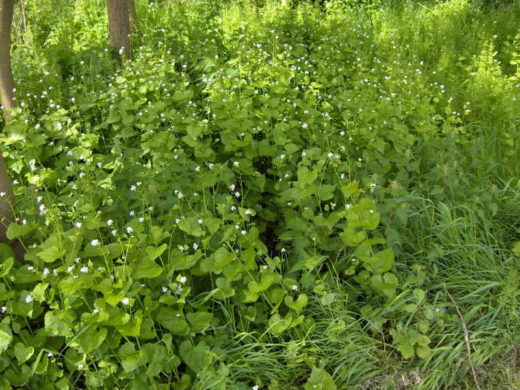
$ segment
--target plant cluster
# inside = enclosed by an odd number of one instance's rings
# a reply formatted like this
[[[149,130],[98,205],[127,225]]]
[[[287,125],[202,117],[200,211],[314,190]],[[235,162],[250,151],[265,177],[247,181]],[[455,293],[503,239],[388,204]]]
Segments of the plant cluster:
[[[446,295],[442,275],[467,276],[471,262],[486,284],[472,295],[490,300],[466,317],[491,324],[473,344],[478,364],[500,353],[486,336],[514,340],[518,293],[509,291],[520,277],[513,267],[518,255],[519,193],[518,99],[520,38],[516,30],[520,15],[517,6],[504,13],[485,13],[460,0],[425,9],[365,11],[330,2],[325,11],[308,3],[286,10],[270,3],[255,11],[249,3],[220,5],[215,2],[138,4],[143,33],[136,39],[135,60],[114,71],[106,48],[106,26],[97,1],[82,1],[62,10],[61,23],[49,24],[51,8],[36,13],[31,45],[15,47],[19,110],[0,136],[17,195],[18,223],[8,227],[8,238],[22,240],[28,247],[25,264],[17,264],[6,245],[0,248],[0,388],[129,388],[222,389],[374,387],[389,383],[388,372],[393,365],[407,374],[419,368],[415,384],[434,389],[435,371],[451,349],[460,367],[445,381],[464,381],[469,371],[459,320]],[[497,331],[491,307],[500,300],[502,331]],[[470,293],[458,286],[461,304],[469,304]],[[507,273],[508,282],[497,283]]]

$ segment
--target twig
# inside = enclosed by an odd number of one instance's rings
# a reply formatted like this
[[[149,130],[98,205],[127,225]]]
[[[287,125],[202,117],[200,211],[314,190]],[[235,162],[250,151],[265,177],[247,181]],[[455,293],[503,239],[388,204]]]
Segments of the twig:
[[[480,383],[479,383],[476,371],[471,358],[471,348],[468,331],[461,312],[459,307],[453,296],[449,292],[445,287],[446,293],[454,305],[458,315],[461,321],[463,329],[464,337],[467,349],[467,353],[470,366],[472,372],[473,378],[478,389],[481,389]]]

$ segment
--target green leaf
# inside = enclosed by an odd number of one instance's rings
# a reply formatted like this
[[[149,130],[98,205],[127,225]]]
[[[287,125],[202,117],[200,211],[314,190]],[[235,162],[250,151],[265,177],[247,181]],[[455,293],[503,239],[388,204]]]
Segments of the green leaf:
[[[188,313],[186,316],[188,321],[190,325],[191,331],[193,333],[197,333],[202,332],[209,327],[213,318],[213,314],[208,312],[196,312],[194,313]]]
[[[341,190],[344,196],[347,200],[352,197],[358,196],[360,192],[359,187],[359,183],[356,179],[348,184],[341,187]]]
[[[293,319],[291,314],[289,312],[285,317],[281,317],[277,312],[275,315],[270,318],[268,324],[269,328],[269,331],[275,335],[279,335],[289,328],[291,325]]]
[[[191,255],[186,255],[182,253],[177,250],[171,252],[170,257],[170,261],[173,270],[184,270],[189,269],[195,266],[198,261],[202,256],[200,249],[195,253]]]
[[[134,268],[133,276],[137,279],[145,278],[152,279],[157,277],[163,272],[163,268],[154,262],[154,261],[147,257],[143,257],[138,260]]]
[[[154,247],[150,246],[145,249],[145,251],[148,255],[149,259],[153,261],[154,260],[160,256],[167,248],[167,246],[166,244],[162,244],[162,245],[158,247]]]
[[[305,166],[301,166],[298,170],[297,174],[298,178],[298,186],[301,188],[307,187],[315,181],[318,175],[318,171],[316,170],[310,170],[306,167]]]
[[[99,348],[105,339],[107,335],[107,328],[102,328],[98,329],[94,327],[91,327],[85,331],[78,336],[77,341],[79,345],[81,352],[87,354]]]
[[[14,256],[11,256],[6,258],[2,256],[1,258],[5,259],[0,263],[0,277],[4,277],[8,275],[10,271],[14,264]],[[3,245],[7,245],[5,244],[0,244],[0,246]]]
[[[28,224],[24,225],[20,225],[16,223],[10,223],[7,230],[6,235],[9,240],[13,240],[18,239],[25,237],[28,233],[34,230],[34,225]]]
[[[305,390],[336,390],[337,388],[334,382],[332,377],[323,369],[315,367],[313,367],[311,374],[304,387]]]
[[[395,292],[398,285],[398,279],[394,274],[390,273],[386,273],[382,275],[377,274],[372,276],[370,280],[372,287],[376,290],[381,292],[388,297],[391,298],[395,296]]]
[[[47,263],[51,263],[60,258],[66,253],[65,249],[61,249],[58,247],[48,247],[37,254],[43,261]]]
[[[236,255],[234,253],[230,252],[223,248],[218,248],[216,252],[211,256],[205,259],[201,263],[201,270],[204,272],[212,272],[217,274],[221,273],[225,266],[232,262]]]
[[[286,296],[284,301],[287,306],[298,313],[300,313],[307,304],[308,302],[308,298],[306,294],[300,294],[295,302],[292,297],[288,296]]]
[[[71,329],[72,323],[75,319],[74,315],[70,311],[66,310],[56,310],[54,311],[48,311],[45,315],[44,321],[45,323],[45,328],[48,333],[52,335],[59,336],[69,337],[73,334]]]
[[[198,218],[196,217],[189,217],[191,218],[182,219],[179,223],[178,225],[180,229],[190,235],[192,235],[198,237],[202,236],[204,233],[204,231],[201,226],[198,222]]]
[[[174,335],[179,336],[187,336],[190,332],[190,328],[188,324],[181,313],[177,312],[172,309],[168,307],[161,307],[155,320],[162,326],[169,331]]]
[[[340,235],[342,242],[346,245],[350,247],[354,247],[358,245],[366,238],[366,234],[363,230],[359,230],[349,227],[347,227]]]
[[[202,342],[193,347],[190,341],[186,340],[181,343],[179,349],[180,355],[184,362],[196,373],[207,367],[211,364],[211,360],[210,349],[207,345]]]
[[[1,354],[5,351],[6,351],[13,338],[11,329],[8,325],[4,323],[0,323],[0,354]]]

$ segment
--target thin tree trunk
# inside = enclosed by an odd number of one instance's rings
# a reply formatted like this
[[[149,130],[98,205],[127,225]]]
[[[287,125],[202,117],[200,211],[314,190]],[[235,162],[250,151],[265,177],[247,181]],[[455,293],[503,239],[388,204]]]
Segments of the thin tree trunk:
[[[14,0],[0,0],[0,102],[3,107],[4,118],[6,118],[10,115],[14,105],[14,83],[11,65],[11,58],[10,54],[11,42],[11,37],[10,32],[13,18]]]
[[[14,0],[0,0],[0,102],[3,107],[3,115],[7,124],[12,111],[15,105],[14,94],[14,81],[12,72],[10,51],[11,47],[11,35],[10,35],[13,17],[14,4]],[[0,242],[7,242],[6,232],[10,223],[14,222],[13,212],[15,199],[7,169],[2,155],[0,151]],[[25,247],[18,241],[13,244],[13,248],[16,256],[21,262],[24,262]]]
[[[130,21],[128,5],[128,0],[107,0],[107,4],[109,25],[110,45],[118,52],[123,49],[125,54],[128,59],[132,58],[130,43]]]
[[[136,9],[135,2],[134,0],[128,0],[128,7],[130,19],[130,26],[132,30],[134,30],[138,28],[138,21]]]

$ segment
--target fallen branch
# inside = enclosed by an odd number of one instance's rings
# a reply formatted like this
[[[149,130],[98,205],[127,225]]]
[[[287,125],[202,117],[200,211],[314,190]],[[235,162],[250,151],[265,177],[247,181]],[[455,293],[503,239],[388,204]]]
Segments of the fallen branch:
[[[466,345],[468,358],[473,377],[478,389],[481,389],[480,383],[479,383],[476,371],[471,358],[471,346],[469,338],[468,330],[459,307],[453,296],[449,292],[445,287],[446,293],[454,305],[458,315],[461,321],[463,329],[464,337]]]

